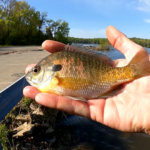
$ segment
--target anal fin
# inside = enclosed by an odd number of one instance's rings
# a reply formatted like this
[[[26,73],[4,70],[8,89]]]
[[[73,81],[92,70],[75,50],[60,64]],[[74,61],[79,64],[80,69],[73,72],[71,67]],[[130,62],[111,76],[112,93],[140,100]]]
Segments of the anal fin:
[[[73,100],[80,101],[87,102],[87,99],[86,99],[82,97],[76,97],[68,96],[64,96],[66,97]]]
[[[99,96],[98,98],[106,98],[114,96],[122,92],[122,91],[124,87],[124,85],[123,84],[119,84],[121,85],[114,86],[109,90]]]

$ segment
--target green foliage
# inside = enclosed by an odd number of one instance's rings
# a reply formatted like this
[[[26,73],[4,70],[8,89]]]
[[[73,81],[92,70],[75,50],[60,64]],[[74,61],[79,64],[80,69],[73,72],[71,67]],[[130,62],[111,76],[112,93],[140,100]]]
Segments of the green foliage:
[[[61,43],[65,41],[68,35],[69,31],[68,23],[60,20],[56,21],[51,20],[52,23],[47,25],[47,13],[42,13],[38,11],[37,11],[29,5],[26,1],[8,0],[0,0],[0,45],[20,45],[31,44],[29,45],[37,44],[41,44],[44,40],[48,38],[61,41]],[[53,32],[53,37],[52,35],[51,37],[49,32]]]
[[[131,40],[138,44],[144,46],[142,47],[146,47],[150,48],[150,39],[146,39],[136,38],[131,38]]]
[[[32,100],[28,98],[24,97],[23,99],[22,97],[21,107],[26,108],[24,107],[29,107],[31,103],[33,100]]]
[[[49,39],[56,40],[65,43],[86,43],[101,44],[105,43],[106,39],[107,38],[80,38],[68,37],[69,31],[69,26],[67,22],[60,20],[60,19],[55,21],[51,19],[47,18],[47,13],[42,13],[38,11],[33,8],[24,0],[20,1],[16,0],[0,0],[0,45],[31,45],[38,44],[40,45],[44,40]],[[150,39],[131,38],[133,41],[145,47],[150,47]]]
[[[78,38],[72,37],[68,37],[69,44],[70,43],[89,43],[96,44],[100,44],[101,40],[105,39],[103,38]]]
[[[107,39],[102,39],[99,46],[99,50],[110,50],[110,46],[111,46]]]
[[[5,125],[6,124],[0,124],[0,141],[4,150],[5,150],[9,149],[7,147],[8,141],[9,143],[8,136],[8,130]]]
[[[5,119],[11,118],[11,120],[15,120],[15,114],[12,113],[14,109],[12,109],[5,117]]]
[[[60,20],[54,21],[50,19],[51,20],[46,20],[46,34],[47,38],[58,41],[65,43],[68,43],[68,38],[69,30],[70,30],[68,26],[68,23],[64,21]]]
[[[68,37],[69,44],[70,43],[89,43],[96,44],[100,44],[100,47],[106,47],[110,46],[109,42],[108,41],[106,38],[82,38]],[[140,45],[144,47],[146,47],[150,48],[150,39],[146,39],[136,38],[130,38],[131,40]]]

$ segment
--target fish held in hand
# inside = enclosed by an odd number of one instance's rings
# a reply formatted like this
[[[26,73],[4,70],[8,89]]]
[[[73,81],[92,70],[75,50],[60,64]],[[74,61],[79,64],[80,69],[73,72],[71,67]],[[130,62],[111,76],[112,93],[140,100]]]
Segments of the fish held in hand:
[[[43,59],[30,71],[26,75],[26,79],[30,84],[38,89],[42,92],[52,93],[54,94],[71,97],[75,99],[93,99],[107,97],[111,95],[119,85],[150,74],[150,64],[147,52],[143,50],[136,54],[136,55],[127,66],[121,67],[114,67],[111,60],[107,56],[96,54],[95,52],[77,49],[69,46],[65,46],[64,50],[62,51],[51,54]]]

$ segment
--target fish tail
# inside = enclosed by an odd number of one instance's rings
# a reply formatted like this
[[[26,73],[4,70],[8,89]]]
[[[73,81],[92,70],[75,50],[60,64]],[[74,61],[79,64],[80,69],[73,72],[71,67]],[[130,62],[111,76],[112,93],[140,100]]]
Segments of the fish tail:
[[[142,50],[138,52],[133,58],[130,62],[129,65],[133,70],[134,74],[134,77],[137,78],[145,76],[150,75],[150,64],[149,57],[148,53],[144,50]]]

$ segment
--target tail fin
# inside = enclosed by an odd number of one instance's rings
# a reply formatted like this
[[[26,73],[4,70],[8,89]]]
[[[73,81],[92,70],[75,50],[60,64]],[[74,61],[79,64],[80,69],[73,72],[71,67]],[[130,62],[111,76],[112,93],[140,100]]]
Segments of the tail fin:
[[[134,69],[135,77],[136,78],[138,78],[144,76],[150,75],[150,62],[148,53],[144,50],[142,50],[138,52],[133,58],[130,62],[129,65]]]

